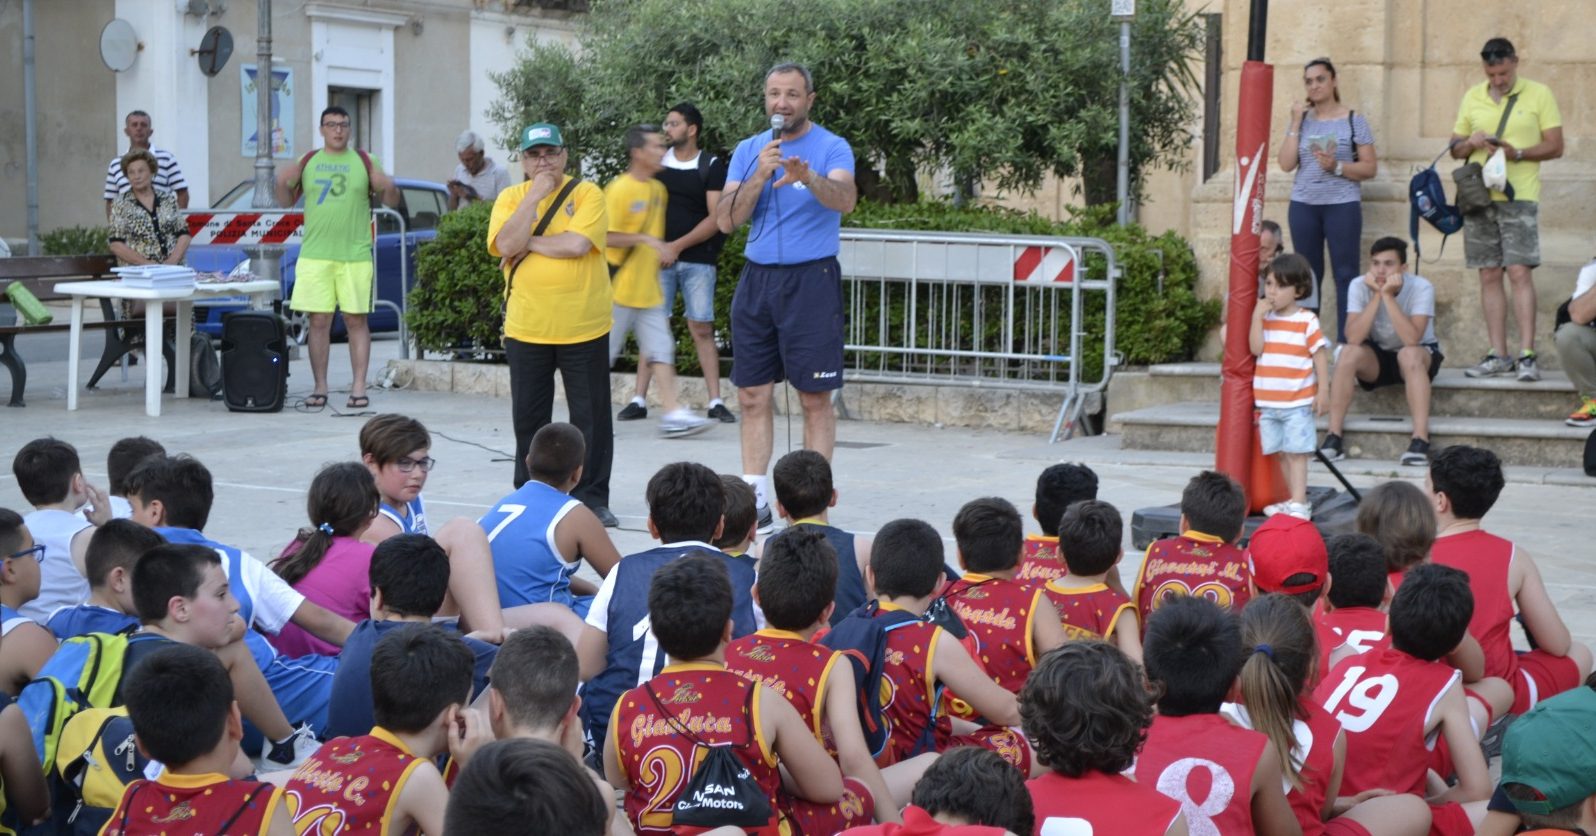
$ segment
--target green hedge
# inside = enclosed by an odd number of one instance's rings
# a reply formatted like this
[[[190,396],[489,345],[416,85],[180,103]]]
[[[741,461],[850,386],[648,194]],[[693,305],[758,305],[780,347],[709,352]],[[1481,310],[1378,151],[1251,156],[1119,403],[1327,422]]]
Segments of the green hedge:
[[[862,201],[854,212],[844,218],[845,227],[1097,237],[1114,246],[1122,270],[1117,294],[1116,347],[1124,363],[1138,365],[1189,359],[1220,315],[1220,302],[1196,298],[1197,267],[1189,245],[1173,232],[1151,237],[1141,226],[1117,227],[1110,206],[1075,213],[1068,221],[1054,222],[1034,214],[987,207],[957,207],[945,202],[879,204]],[[479,204],[444,217],[435,240],[420,249],[417,286],[411,293],[408,316],[411,329],[424,349],[477,355],[498,347],[503,282],[496,260],[486,254],[485,234],[490,207]],[[729,314],[747,233],[746,225],[729,237],[720,258],[716,298],[716,334],[725,354],[730,341]],[[1084,380],[1094,380],[1102,364],[1101,349],[1105,302],[1103,294],[1087,294]],[[675,315],[678,368],[685,375],[702,374],[684,319]],[[1088,275],[1102,276],[1101,257],[1086,256]],[[635,363],[635,354],[630,354],[617,365]]]
[[[75,226],[59,228],[40,235],[41,254],[48,256],[99,255],[109,253],[108,238],[108,227],[91,227]]]

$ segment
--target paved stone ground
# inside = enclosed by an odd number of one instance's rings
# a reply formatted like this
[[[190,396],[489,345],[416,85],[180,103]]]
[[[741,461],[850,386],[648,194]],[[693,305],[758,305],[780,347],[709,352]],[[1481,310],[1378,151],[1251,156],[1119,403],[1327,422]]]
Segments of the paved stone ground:
[[[65,361],[47,359],[30,365],[29,407],[0,410],[0,454],[8,458],[25,440],[50,433],[77,444],[90,479],[103,480],[105,452],[118,437],[143,433],[203,460],[216,476],[217,498],[208,533],[264,558],[275,554],[305,522],[304,489],[321,464],[355,457],[360,417],[339,417],[350,375],[343,346],[333,346],[333,407],[320,413],[234,414],[219,402],[166,400],[161,418],[147,418],[142,411],[142,367],[135,367],[125,383],[114,370],[101,391],[84,393],[77,412],[64,411]],[[840,425],[835,479],[841,497],[832,521],[851,530],[870,531],[899,516],[926,518],[947,536],[957,507],[974,496],[1000,495],[1029,510],[1035,475],[1046,465],[1063,460],[1086,461],[1101,475],[1101,496],[1129,515],[1133,509],[1176,502],[1186,480],[1212,460],[1203,454],[1120,450],[1114,436],[1047,445],[1043,436],[848,420]],[[475,516],[510,489],[512,437],[507,400],[443,393],[373,390],[372,408],[404,412],[422,419],[434,433],[433,456],[439,461],[425,492],[431,515],[439,523],[454,515]],[[1589,560],[1596,489],[1547,483],[1551,472],[1514,468],[1509,486],[1487,524],[1536,555],[1565,619],[1578,639],[1596,643],[1596,569]],[[692,439],[659,440],[653,421],[618,423],[611,506],[623,524],[614,536],[623,553],[647,547],[643,490],[648,477],[663,463],[690,458],[727,473],[740,472],[737,426],[725,425]],[[0,477],[0,507],[26,508],[8,467]],[[291,364],[290,403],[309,391],[309,367],[302,359]],[[1361,487],[1396,476],[1389,467],[1372,466],[1348,474]],[[801,425],[793,425],[790,439],[784,419],[777,418],[777,455],[801,441]],[[392,339],[374,345],[374,370],[398,353]],[[1128,550],[1119,570],[1132,578],[1142,555]],[[1316,465],[1312,484],[1332,484]]]

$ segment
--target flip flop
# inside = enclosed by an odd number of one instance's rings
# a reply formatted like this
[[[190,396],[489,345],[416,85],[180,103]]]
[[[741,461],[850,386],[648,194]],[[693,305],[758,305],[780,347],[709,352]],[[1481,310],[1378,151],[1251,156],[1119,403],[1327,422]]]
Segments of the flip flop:
[[[369,397],[365,396],[355,396],[351,395],[346,403],[346,408],[355,409],[362,409],[368,407],[370,403]]]
[[[304,407],[309,408],[320,408],[325,407],[328,401],[328,395],[325,393],[312,393],[304,397],[302,402]]]

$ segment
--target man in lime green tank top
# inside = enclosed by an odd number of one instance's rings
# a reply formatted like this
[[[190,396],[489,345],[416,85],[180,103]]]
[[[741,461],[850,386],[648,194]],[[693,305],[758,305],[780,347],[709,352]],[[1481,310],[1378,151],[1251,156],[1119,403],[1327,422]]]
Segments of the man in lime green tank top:
[[[290,307],[309,315],[309,354],[314,381],[312,393],[304,399],[307,407],[325,406],[328,395],[327,371],[331,326],[335,311],[342,311],[348,336],[353,379],[348,408],[367,407],[366,380],[370,349],[368,318],[372,305],[373,262],[370,196],[380,192],[383,204],[395,207],[399,202],[399,190],[374,157],[350,147],[351,117],[342,107],[324,109],[319,125],[324,147],[287,166],[277,175],[276,190],[279,204],[291,207],[301,193],[304,197],[304,234]]]

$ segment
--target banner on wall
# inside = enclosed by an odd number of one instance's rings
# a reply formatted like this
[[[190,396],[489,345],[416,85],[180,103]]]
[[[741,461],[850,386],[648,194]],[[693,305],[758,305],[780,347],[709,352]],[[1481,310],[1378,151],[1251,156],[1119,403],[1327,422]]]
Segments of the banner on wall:
[[[292,69],[285,67],[274,67],[271,71],[271,88],[270,101],[271,121],[270,130],[272,157],[292,159],[295,155],[292,142],[294,134],[294,119]],[[257,85],[257,64],[240,64],[241,88],[242,137],[241,152],[244,157],[253,159],[256,155],[258,134],[256,97]]]

